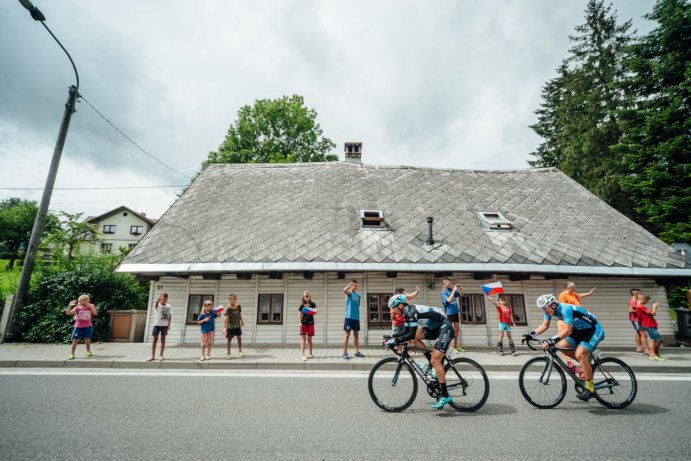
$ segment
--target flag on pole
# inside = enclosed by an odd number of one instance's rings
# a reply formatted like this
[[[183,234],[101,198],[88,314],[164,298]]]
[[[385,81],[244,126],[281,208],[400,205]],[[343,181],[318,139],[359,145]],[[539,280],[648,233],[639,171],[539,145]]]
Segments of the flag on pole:
[[[214,314],[218,314],[224,310],[224,306],[222,305],[220,305],[212,309],[212,311]]]
[[[503,294],[504,292],[503,286],[502,286],[501,282],[497,281],[492,283],[482,285],[483,292],[488,296],[490,296],[494,294]]]

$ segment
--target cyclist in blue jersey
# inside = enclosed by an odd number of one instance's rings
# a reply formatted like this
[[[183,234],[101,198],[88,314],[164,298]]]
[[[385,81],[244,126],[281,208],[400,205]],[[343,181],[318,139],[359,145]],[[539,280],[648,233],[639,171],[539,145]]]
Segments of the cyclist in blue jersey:
[[[437,339],[431,354],[427,351],[425,355],[435,370],[441,389],[441,397],[432,407],[436,409],[441,409],[454,400],[448,393],[442,360],[454,336],[453,326],[441,309],[434,307],[409,304],[407,297],[402,293],[389,298],[389,308],[396,310],[398,314],[404,316],[405,322],[403,331],[394,334],[392,338],[386,340],[386,344],[391,347],[410,341],[422,349],[427,349],[418,334],[418,319],[429,319],[424,329],[424,339]]]
[[[590,362],[590,355],[597,345],[605,337],[604,330],[594,315],[582,307],[557,302],[555,294],[546,294],[539,297],[536,303],[544,312],[544,319],[541,325],[527,335],[523,335],[522,340],[531,339],[549,329],[551,318],[557,318],[558,334],[551,337],[544,343],[543,348],[547,349],[555,346],[562,348],[575,348],[575,350],[561,350],[565,355],[578,361],[582,368],[585,378],[585,391],[578,395],[579,399],[586,401],[593,397],[594,393],[592,368]]]

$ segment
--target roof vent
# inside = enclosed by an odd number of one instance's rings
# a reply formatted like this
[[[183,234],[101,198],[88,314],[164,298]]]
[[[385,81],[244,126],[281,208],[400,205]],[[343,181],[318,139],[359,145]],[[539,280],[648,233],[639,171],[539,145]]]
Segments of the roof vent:
[[[354,163],[361,164],[362,152],[362,142],[345,142],[344,147],[345,161],[349,163]]]
[[[510,231],[514,228],[512,222],[505,218],[500,212],[496,211],[487,212],[483,211],[477,213],[480,220],[485,228],[492,231]]]
[[[386,225],[384,216],[383,211],[379,210],[359,210],[361,229],[384,230],[386,229]]]

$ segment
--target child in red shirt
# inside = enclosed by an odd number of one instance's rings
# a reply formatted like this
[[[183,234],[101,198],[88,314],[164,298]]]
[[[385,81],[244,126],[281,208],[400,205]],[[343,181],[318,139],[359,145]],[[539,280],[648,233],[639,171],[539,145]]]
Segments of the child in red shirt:
[[[497,309],[499,325],[498,324],[499,334],[497,348],[497,352],[499,355],[503,355],[503,339],[505,331],[509,340],[510,353],[515,356],[515,346],[512,337],[510,324],[515,327],[516,325],[514,321],[513,314],[511,307],[507,306],[505,297],[501,295],[496,303],[492,298],[488,296],[488,299],[494,304]]]
[[[650,360],[662,361],[666,360],[659,355],[659,350],[662,343],[662,338],[657,328],[658,324],[655,318],[659,304],[660,303],[654,302],[651,311],[645,305],[651,298],[645,294],[641,293],[638,296],[638,304],[636,307],[636,317],[642,328],[645,329],[650,339],[650,344],[649,348],[650,352]]]

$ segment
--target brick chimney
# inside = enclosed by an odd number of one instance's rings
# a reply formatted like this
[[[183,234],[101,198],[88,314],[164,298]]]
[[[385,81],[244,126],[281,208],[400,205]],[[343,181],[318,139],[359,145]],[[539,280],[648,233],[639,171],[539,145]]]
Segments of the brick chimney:
[[[361,164],[362,150],[362,142],[345,142],[344,147],[345,161],[349,163],[354,163]]]

